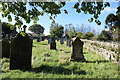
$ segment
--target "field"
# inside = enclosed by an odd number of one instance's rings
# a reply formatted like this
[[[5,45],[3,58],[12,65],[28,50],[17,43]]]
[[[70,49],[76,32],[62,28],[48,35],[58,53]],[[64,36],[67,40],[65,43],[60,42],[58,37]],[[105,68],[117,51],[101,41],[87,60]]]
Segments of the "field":
[[[102,57],[95,53],[88,50],[84,48],[84,53],[85,59],[89,62],[72,62],[68,61],[70,60],[72,48],[70,47],[66,47],[66,44],[60,45],[59,41],[58,43],[57,41],[57,50],[50,50],[49,48],[49,44],[48,46],[47,41],[43,41],[38,43],[35,41],[34,41],[33,45],[32,62],[32,69],[28,71],[22,70],[9,70],[9,59],[2,59],[0,64],[1,70],[0,78],[117,78],[118,76],[118,68],[119,68],[117,64],[112,62],[110,62],[106,60]]]

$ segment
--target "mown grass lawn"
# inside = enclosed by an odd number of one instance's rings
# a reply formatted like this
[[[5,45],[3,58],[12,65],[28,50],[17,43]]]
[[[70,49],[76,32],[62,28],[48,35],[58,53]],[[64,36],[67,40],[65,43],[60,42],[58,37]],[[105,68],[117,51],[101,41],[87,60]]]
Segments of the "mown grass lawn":
[[[60,45],[58,41],[57,44],[57,50],[50,50],[49,48],[49,44],[48,46],[47,41],[44,41],[37,43],[35,40],[33,44],[34,45],[33,49],[32,58],[32,69],[28,71],[20,70],[9,70],[9,59],[2,59],[0,65],[1,63],[1,71],[0,78],[117,78],[118,76],[118,65],[112,62],[107,61],[102,57],[95,53],[88,50],[84,48],[84,54],[85,58],[88,62],[72,62],[68,61],[70,60],[72,48],[70,47],[66,47],[66,44]]]

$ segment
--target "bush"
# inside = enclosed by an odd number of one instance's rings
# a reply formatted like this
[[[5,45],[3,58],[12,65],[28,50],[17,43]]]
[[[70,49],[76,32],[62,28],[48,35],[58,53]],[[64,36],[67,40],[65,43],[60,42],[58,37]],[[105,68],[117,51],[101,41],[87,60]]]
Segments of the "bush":
[[[78,39],[79,37],[80,39],[83,34],[80,32],[78,32],[77,35]]]
[[[80,37],[83,39],[86,39],[87,38],[86,34],[84,34]]]
[[[81,38],[84,39],[92,39],[94,36],[94,34],[90,32],[86,32],[88,33],[82,35]]]
[[[94,36],[94,34],[90,32],[87,32],[86,35],[87,39],[92,39]]]

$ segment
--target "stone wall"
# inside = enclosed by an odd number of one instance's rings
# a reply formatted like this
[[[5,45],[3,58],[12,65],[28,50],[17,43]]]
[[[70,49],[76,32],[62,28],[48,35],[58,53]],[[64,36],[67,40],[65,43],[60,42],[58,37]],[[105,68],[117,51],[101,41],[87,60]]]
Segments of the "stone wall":
[[[102,56],[107,60],[111,60],[116,61],[118,57],[118,55],[120,52],[120,51],[119,47],[120,43],[115,42],[117,43],[113,42],[107,42],[95,41],[89,40],[81,39],[84,43],[84,47],[100,55],[101,56]]]

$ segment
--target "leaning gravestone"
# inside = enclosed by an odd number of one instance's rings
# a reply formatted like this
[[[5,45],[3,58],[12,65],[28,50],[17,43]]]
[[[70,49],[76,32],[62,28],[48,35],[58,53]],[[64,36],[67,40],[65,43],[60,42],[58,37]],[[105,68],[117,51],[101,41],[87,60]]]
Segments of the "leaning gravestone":
[[[72,44],[73,48],[72,46],[72,51],[71,60],[69,61],[83,61],[81,62],[85,61],[85,59],[83,53],[83,42],[77,37],[73,43]]]
[[[25,69],[25,70],[27,69],[31,69],[31,63],[32,49],[32,41],[33,43],[32,38],[31,40],[27,34],[25,35],[27,36],[22,36],[19,32],[14,39],[13,37],[11,40],[11,47],[10,62],[10,70],[17,69]]]
[[[52,50],[56,50],[56,43],[54,39],[50,44],[50,49]]]
[[[9,40],[4,38],[3,40],[2,38],[2,58],[9,58],[10,54],[10,44]]]

